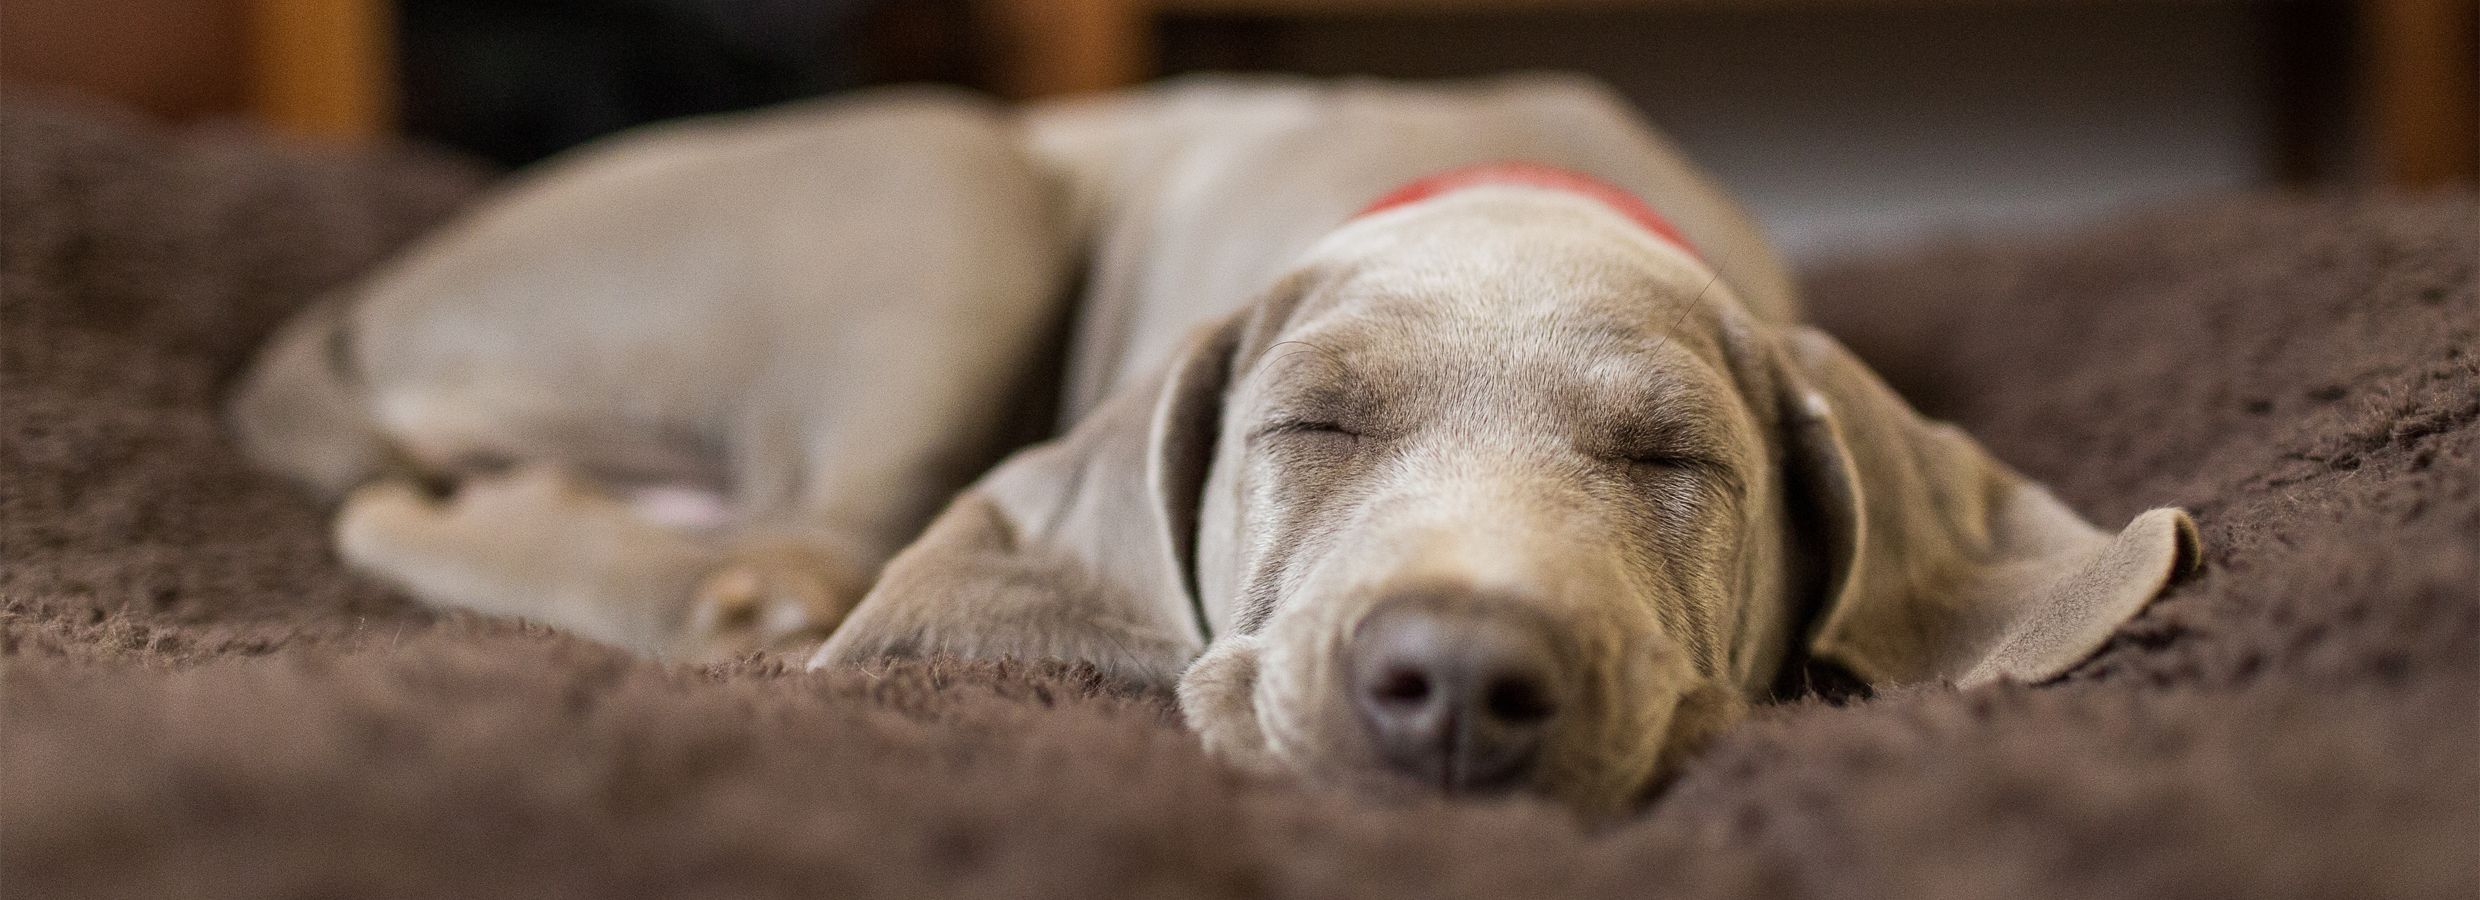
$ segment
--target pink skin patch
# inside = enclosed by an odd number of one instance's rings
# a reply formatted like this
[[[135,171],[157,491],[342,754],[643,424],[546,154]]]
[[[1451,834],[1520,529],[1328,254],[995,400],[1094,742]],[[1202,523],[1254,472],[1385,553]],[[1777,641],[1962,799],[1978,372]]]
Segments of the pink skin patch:
[[[710,531],[730,524],[735,514],[725,498],[716,492],[683,485],[658,484],[631,489],[626,493],[627,502],[641,518],[658,525],[688,531]]]
[[[1417,179],[1393,190],[1357,213],[1355,219],[1468,188],[1495,185],[1510,185],[1563,191],[1592,199],[1625,216],[1664,241],[1702,258],[1676,227],[1642,199],[1621,188],[1585,174],[1553,166],[1517,161],[1506,161],[1455,168]]]

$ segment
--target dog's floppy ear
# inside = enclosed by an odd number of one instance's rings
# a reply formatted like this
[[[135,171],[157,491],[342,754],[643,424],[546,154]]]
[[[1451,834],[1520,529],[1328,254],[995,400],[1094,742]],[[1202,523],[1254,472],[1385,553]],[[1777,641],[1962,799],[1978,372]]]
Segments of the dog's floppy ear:
[[[876,586],[813,659],[812,665],[862,662],[881,657],[946,654],[974,658],[1017,657],[1086,661],[1117,677],[1168,686],[1203,646],[1191,569],[1198,503],[1213,447],[1240,320],[1236,318],[1198,330],[1151,382],[1119,391],[1062,437],[1017,453],[956,499],[913,544],[888,563]]]
[[[1197,733],[1210,754],[1248,768],[1270,770],[1276,767],[1269,753],[1264,728],[1259,719],[1255,693],[1259,682],[1265,639],[1262,634],[1227,633],[1220,636],[1180,679],[1177,694],[1180,710],[1188,725]]]
[[[2045,489],[2012,472],[1956,427],[1924,419],[1841,345],[1817,330],[1788,328],[1780,345],[1782,412],[1790,477],[1808,497],[1807,522],[1798,527],[1826,557],[1826,570],[1809,652],[1842,665],[1872,685],[1940,681],[1967,686],[2001,678],[2040,680],[2060,674],[2099,649],[2117,626],[2134,616],[2197,556],[2197,536],[2187,516],[2176,508],[2148,510],[2114,536],[2089,526]]]

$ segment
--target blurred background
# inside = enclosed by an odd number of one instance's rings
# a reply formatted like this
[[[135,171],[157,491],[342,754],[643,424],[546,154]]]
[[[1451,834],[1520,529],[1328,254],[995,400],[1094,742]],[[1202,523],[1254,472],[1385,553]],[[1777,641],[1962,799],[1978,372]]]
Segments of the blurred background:
[[[97,94],[171,121],[244,119],[320,141],[430,140],[515,167],[628,125],[898,81],[947,81],[1025,99],[1098,91],[1199,69],[1437,77],[1545,67],[1587,71],[1615,83],[1739,194],[1797,258],[1808,261],[1951,232],[2053,229],[2151,201],[2264,186],[2425,186],[2471,182],[2480,164],[2479,0],[638,0],[8,0],[0,6],[0,77],[8,85]]]

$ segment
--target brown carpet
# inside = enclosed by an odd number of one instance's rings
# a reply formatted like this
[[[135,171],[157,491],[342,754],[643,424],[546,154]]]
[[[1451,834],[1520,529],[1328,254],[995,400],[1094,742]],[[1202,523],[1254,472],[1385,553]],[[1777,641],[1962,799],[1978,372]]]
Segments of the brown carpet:
[[[718,668],[665,667],[533,627],[424,612],[339,570],[323,547],[319,511],[245,465],[220,439],[211,410],[220,379],[286,310],[369,263],[471,194],[477,174],[415,153],[329,157],[235,133],[169,134],[86,108],[21,99],[0,115],[0,653],[0,893],[13,897],[1217,896],[2140,897],[2454,897],[2480,892],[2480,238],[2474,198],[2240,199],[2188,205],[2047,243],[1960,245],[1818,274],[1816,311],[1909,392],[2108,525],[2160,502],[2188,505],[2204,528],[2207,567],[2133,624],[2100,658],[2059,683],[1777,708],[1724,740],[1639,819],[1589,833],[1543,806],[1373,799],[1232,775],[1205,760],[1159,697],[1115,693],[1052,667],[927,666],[806,674],[775,658]]]

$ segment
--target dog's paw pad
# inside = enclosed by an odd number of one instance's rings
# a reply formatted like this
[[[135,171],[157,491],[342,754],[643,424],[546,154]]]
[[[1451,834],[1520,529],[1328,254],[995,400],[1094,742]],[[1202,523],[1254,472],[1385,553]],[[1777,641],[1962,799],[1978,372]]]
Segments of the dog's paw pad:
[[[801,651],[823,640],[841,623],[856,598],[805,560],[768,558],[730,562],[703,579],[692,596],[685,637],[690,657],[709,659],[733,658],[755,650]]]

